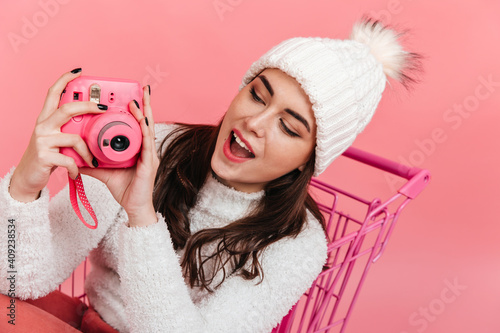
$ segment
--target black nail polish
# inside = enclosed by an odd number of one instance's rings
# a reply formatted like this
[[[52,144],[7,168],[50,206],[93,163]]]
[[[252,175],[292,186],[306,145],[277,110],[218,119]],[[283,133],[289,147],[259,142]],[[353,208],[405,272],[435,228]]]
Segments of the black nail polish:
[[[97,104],[98,108],[101,110],[107,110],[108,108],[108,106],[103,104]]]
[[[82,71],[82,68],[76,68],[71,71],[72,74],[76,74]]]
[[[149,84],[148,87],[149,95],[151,95],[151,88]]]
[[[146,116],[145,118],[145,122],[148,127],[149,125],[148,119]]]
[[[96,158],[94,156],[92,162],[93,166],[97,168],[98,166],[98,162]]]
[[[133,100],[138,109],[140,109],[139,103],[134,99],[135,100]]]

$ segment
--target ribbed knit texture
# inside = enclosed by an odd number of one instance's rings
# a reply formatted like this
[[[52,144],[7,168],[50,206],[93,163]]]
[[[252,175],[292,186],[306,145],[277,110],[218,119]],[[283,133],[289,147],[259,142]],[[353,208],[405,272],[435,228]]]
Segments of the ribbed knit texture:
[[[245,86],[266,68],[277,68],[296,79],[310,99],[317,124],[315,176],[323,172],[330,163],[350,146],[356,137],[365,127],[371,119],[379,102],[386,83],[386,78],[382,66],[370,52],[370,48],[366,45],[352,40],[339,40],[315,37],[308,38],[298,37],[286,40],[275,46],[254,63],[244,75],[240,89]]]

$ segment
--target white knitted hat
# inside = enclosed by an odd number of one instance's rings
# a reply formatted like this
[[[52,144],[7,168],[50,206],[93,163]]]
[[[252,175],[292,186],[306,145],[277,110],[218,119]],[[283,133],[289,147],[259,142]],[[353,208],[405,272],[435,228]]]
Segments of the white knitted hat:
[[[346,150],[371,119],[384,91],[387,75],[401,81],[405,85],[413,80],[404,72],[418,67],[418,55],[404,51],[398,41],[399,35],[394,31],[371,19],[366,19],[355,24],[349,40],[342,40],[323,38],[294,38],[286,40],[274,47],[253,63],[244,76],[240,90],[266,68],[277,68],[296,79],[310,99],[316,120],[317,127],[316,146],[316,156],[314,176],[319,176],[332,161]]]

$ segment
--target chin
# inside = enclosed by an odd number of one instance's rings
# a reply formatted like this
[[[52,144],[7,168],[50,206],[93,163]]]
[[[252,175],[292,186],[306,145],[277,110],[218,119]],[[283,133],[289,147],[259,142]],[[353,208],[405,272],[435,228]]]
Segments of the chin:
[[[259,185],[255,184],[242,176],[248,176],[248,174],[242,175],[241,172],[217,160],[217,158],[213,158],[211,164],[211,168],[213,172],[217,177],[218,181],[227,186],[235,189],[239,191],[251,193],[262,189],[260,183]]]
[[[221,182],[227,185],[228,183],[233,181],[236,179],[238,179],[237,175],[234,175],[234,170],[231,170],[221,163],[219,163],[216,161],[212,160],[211,167],[211,168],[213,172]]]
[[[227,168],[214,154],[211,161],[211,168],[212,172],[216,174],[218,178],[222,179],[226,179],[229,176]]]

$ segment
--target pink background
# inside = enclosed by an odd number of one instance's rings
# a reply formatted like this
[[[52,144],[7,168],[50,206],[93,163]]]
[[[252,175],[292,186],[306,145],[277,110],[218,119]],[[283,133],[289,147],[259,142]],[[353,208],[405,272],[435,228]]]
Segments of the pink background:
[[[127,2],[119,1],[23,0],[0,3],[0,88],[3,112],[0,122],[0,175],[4,175],[20,159],[49,86],[64,72],[82,66],[84,74],[135,79],[152,86],[152,98],[156,121],[213,122],[220,118],[236,92],[243,74],[250,64],[271,47],[283,39],[295,36],[347,37],[353,22],[366,12],[412,32],[405,45],[425,55],[425,74],[412,93],[388,89],[371,124],[355,142],[355,146],[393,160],[429,169],[433,176],[432,183],[403,213],[384,256],[371,270],[348,327],[348,332],[499,332],[500,289],[499,240],[500,157],[498,153],[500,113],[500,2],[493,0],[458,1],[446,0],[356,0],[350,1],[220,0]],[[319,178],[332,183],[342,177],[342,186],[362,193],[370,189],[385,199],[403,182],[382,174],[365,179],[360,175],[344,172],[339,178],[334,167]],[[53,189],[60,187],[65,173],[57,171],[51,183]],[[450,294],[449,283],[462,286]],[[226,11],[217,13],[216,4],[225,6]]]

